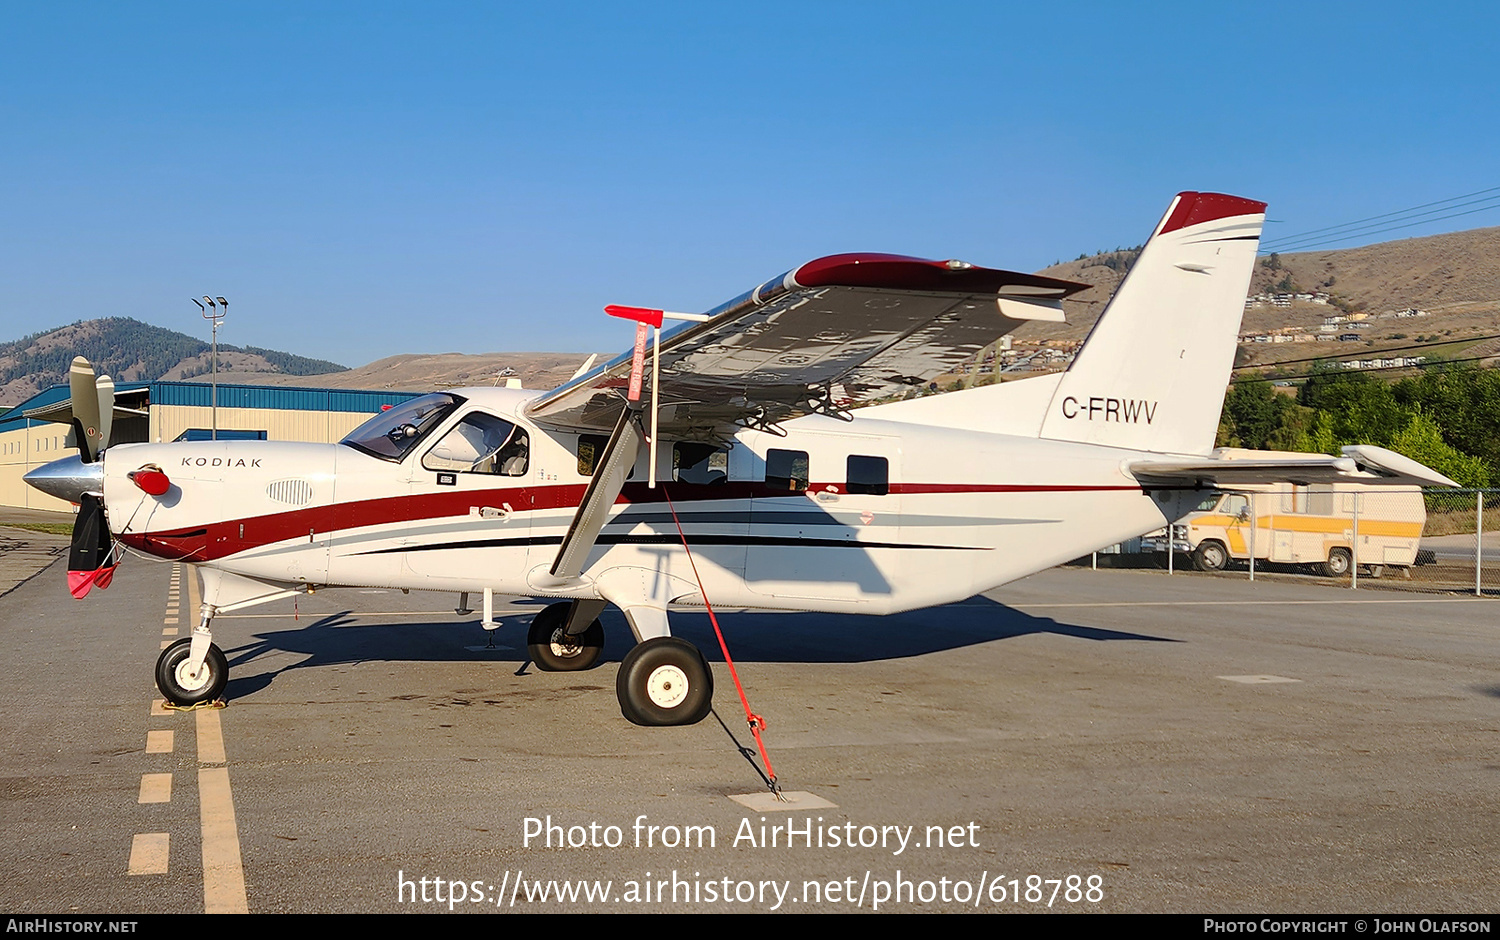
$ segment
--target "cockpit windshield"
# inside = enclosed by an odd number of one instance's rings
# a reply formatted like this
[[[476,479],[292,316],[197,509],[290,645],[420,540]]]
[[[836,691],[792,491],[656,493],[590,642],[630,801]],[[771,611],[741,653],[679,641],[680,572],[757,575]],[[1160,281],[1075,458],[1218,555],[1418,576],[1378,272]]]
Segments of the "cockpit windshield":
[[[411,449],[436,427],[465,400],[461,397],[447,393],[435,393],[416,398],[377,414],[348,434],[341,442],[373,456],[395,462],[401,461]]]

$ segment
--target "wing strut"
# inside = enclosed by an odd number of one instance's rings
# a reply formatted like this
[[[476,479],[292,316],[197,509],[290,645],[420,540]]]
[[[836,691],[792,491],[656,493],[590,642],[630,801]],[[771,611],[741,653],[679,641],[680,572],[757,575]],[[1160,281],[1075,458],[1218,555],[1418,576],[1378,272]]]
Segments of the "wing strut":
[[[566,582],[578,577],[639,454],[642,442],[638,402],[623,409],[558,552],[550,571],[551,576]]]

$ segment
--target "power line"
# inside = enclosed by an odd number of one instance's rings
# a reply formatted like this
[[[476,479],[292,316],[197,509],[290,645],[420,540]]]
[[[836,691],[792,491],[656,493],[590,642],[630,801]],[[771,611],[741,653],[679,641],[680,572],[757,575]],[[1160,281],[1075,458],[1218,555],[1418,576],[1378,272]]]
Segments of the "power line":
[[[1461,363],[1482,361],[1496,358],[1498,354],[1480,356],[1435,360],[1426,362],[1401,365],[1358,367],[1340,367],[1323,371],[1311,372],[1290,375],[1256,376],[1252,381],[1287,381],[1317,377],[1321,378],[1340,375],[1406,369],[1427,369]]]
[[[1260,253],[1291,251],[1305,251],[1341,242],[1425,224],[1429,224],[1493,209],[1500,208],[1500,197],[1492,197],[1495,201],[1475,209],[1410,222],[1350,233],[1302,243],[1278,244],[1271,248],[1263,249]],[[1474,203],[1464,203],[1463,205],[1471,205]]]
[[[1430,342],[1391,347],[1367,351],[1370,356],[1413,349],[1434,349],[1459,343],[1476,343],[1494,339],[1500,339],[1500,334],[1487,335],[1448,340],[1436,343]],[[1236,372],[1249,369],[1275,368],[1284,365],[1325,361],[1340,357],[1336,354],[1281,361],[1236,367],[1232,371]]]
[[[1500,186],[1498,186],[1340,224],[1279,237],[1268,241],[1262,251],[1279,251],[1306,247],[1315,247],[1319,244],[1348,240],[1363,234],[1376,234],[1414,225],[1440,221],[1500,206],[1495,200],[1500,200]],[[1491,202],[1469,212],[1451,213],[1449,210]],[[1438,216],[1413,221],[1421,216]],[[1410,223],[1389,225],[1385,222]]]
[[[1500,191],[1500,186],[1491,188],[1399,210],[1341,224],[1294,234],[1282,237],[1276,241],[1295,239],[1310,235],[1318,234],[1391,217],[1413,211],[1440,205],[1492,192]]]

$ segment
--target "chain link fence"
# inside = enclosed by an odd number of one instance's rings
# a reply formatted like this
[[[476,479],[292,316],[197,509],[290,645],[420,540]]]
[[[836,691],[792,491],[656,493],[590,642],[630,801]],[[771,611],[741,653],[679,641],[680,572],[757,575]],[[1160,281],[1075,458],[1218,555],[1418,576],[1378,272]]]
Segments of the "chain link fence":
[[[1204,572],[1243,578],[1308,578],[1356,589],[1390,589],[1500,596],[1500,490],[1430,489],[1341,485],[1326,486],[1275,486],[1242,491],[1216,491],[1170,528],[1105,549],[1074,563],[1099,567],[1156,567],[1175,572]]]

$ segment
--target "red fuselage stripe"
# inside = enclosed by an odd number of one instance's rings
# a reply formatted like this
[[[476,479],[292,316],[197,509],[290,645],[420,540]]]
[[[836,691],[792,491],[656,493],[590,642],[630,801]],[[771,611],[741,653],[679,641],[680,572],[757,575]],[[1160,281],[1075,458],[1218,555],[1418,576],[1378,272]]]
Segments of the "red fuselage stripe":
[[[246,517],[157,532],[128,532],[118,538],[132,547],[162,557],[192,561],[209,561],[270,544],[305,537],[311,542],[321,534],[379,525],[468,515],[472,506],[510,507],[517,512],[576,507],[586,492],[584,483],[549,486],[442,492],[349,502],[258,516]],[[1139,486],[1006,485],[891,483],[890,494],[1026,493],[1140,490]],[[763,483],[734,481],[716,485],[672,483],[678,502],[695,503],[762,498],[803,498],[803,493],[770,487]],[[627,484],[615,504],[662,503],[662,497],[642,483]],[[808,491],[844,491],[844,483],[813,483]]]

